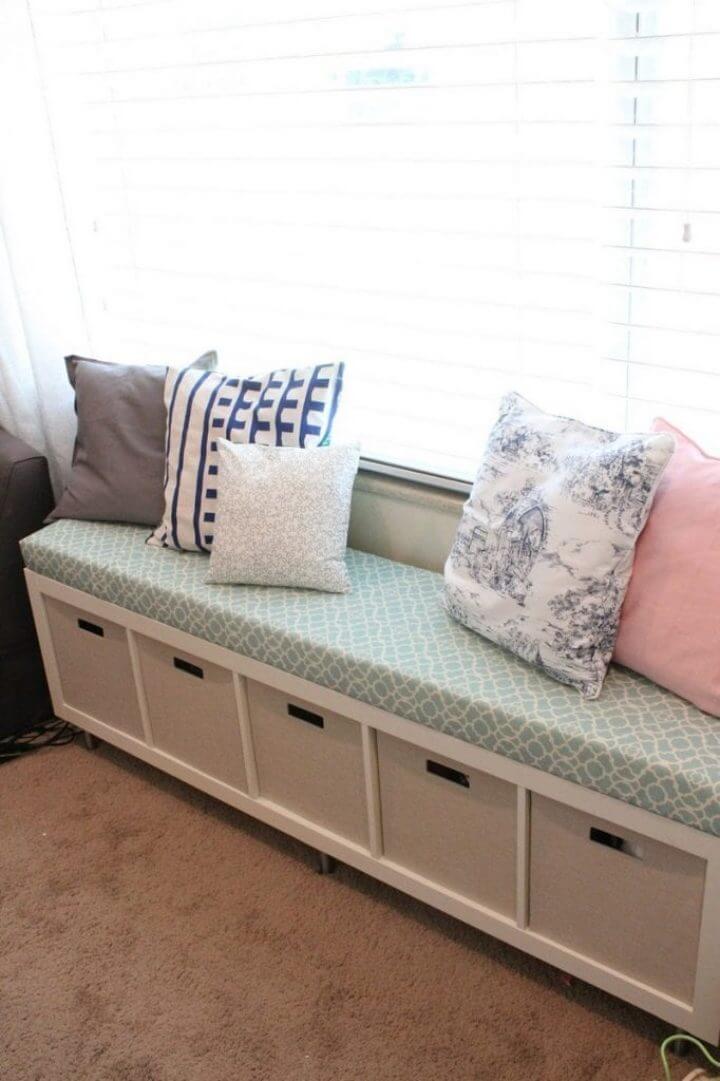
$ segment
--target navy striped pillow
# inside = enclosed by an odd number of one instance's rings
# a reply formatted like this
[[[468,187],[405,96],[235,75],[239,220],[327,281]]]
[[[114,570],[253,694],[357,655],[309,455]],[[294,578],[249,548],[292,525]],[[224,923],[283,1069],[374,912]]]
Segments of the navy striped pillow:
[[[150,544],[184,550],[209,551],[212,546],[217,492],[217,438],[224,438],[233,442],[295,447],[315,447],[329,443],[342,386],[344,365],[339,363],[300,369],[275,371],[260,377],[241,378],[190,369],[168,371],[165,384],[165,402],[167,410],[165,509],[163,519],[149,539]]]

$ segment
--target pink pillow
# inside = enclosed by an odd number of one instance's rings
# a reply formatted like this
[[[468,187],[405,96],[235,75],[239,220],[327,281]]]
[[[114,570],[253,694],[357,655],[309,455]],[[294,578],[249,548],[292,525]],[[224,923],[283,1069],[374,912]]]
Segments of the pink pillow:
[[[614,658],[618,663],[632,668],[714,715],[720,715],[720,459],[709,457],[690,439],[661,418],[653,423],[653,431],[673,434],[677,447],[662,477],[646,527],[638,540],[632,574],[622,611]]]

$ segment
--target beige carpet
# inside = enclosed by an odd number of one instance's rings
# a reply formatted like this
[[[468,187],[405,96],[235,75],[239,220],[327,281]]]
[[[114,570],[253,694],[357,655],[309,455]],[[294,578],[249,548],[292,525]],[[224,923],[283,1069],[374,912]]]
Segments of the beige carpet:
[[[656,1047],[666,1029],[659,1022],[581,984],[566,988],[555,971],[345,867],[332,876],[317,876],[310,850],[106,746],[92,753],[78,745],[50,750],[0,767],[0,1073],[3,1081],[414,1081],[584,1081],[651,1081],[660,1077]]]

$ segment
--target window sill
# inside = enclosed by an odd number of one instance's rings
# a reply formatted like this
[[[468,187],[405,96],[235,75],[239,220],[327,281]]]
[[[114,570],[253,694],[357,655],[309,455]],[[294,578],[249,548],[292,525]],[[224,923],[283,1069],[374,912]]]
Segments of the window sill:
[[[392,478],[429,494],[434,493],[441,496],[450,493],[467,497],[471,491],[472,482],[432,473],[426,471],[393,465],[371,459],[360,458],[360,473],[367,478],[376,477]],[[451,502],[456,503],[457,498]]]

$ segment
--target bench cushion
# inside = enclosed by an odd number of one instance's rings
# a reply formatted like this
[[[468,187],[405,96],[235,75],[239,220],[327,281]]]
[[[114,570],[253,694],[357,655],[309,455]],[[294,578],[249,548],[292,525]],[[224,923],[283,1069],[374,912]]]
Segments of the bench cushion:
[[[591,701],[454,622],[441,606],[441,576],[354,550],[347,554],[353,592],[341,596],[267,587],[207,585],[208,556],[154,548],[145,544],[147,531],[133,526],[62,520],[23,541],[25,563],[38,573],[214,643],[502,755],[720,837],[720,722],[629,670],[612,667],[600,698]]]

